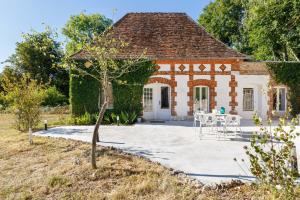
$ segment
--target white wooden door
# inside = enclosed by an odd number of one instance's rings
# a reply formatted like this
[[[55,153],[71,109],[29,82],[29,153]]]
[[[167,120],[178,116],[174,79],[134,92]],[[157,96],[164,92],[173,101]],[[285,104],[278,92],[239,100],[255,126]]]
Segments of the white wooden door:
[[[171,117],[171,109],[170,92],[170,88],[168,85],[157,83],[153,84],[149,84],[144,87],[143,102],[143,116],[145,119],[152,120],[169,120]]]

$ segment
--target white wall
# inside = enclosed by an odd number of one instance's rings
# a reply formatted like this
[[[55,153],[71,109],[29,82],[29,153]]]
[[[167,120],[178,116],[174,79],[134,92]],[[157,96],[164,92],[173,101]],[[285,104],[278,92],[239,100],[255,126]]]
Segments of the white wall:
[[[177,92],[177,95],[175,99],[177,103],[177,104],[175,107],[175,109],[177,113],[177,118],[180,119],[184,119],[187,115],[187,113],[189,109],[188,105],[189,97],[187,96],[188,90],[189,89],[187,85],[187,84],[189,80],[189,76],[185,75],[179,75],[174,77],[177,82],[177,87],[175,88],[175,92]]]
[[[238,81],[238,86],[236,89],[237,95],[236,100],[237,98],[238,105],[236,109],[239,115],[246,119],[251,119],[253,115],[254,115],[256,111],[261,117],[265,119],[267,118],[268,104],[268,94],[267,96],[268,86],[269,76],[265,75],[237,75],[236,78],[237,83]],[[254,90],[254,111],[243,111],[243,88],[253,88]]]
[[[256,112],[263,118],[267,118],[268,104],[268,96],[267,96],[269,76],[265,75],[239,75],[238,71],[237,73],[232,72],[235,76],[238,83],[236,90],[237,94],[236,100],[238,103],[236,110],[244,119],[251,119],[254,113]],[[174,89],[177,94],[175,98],[177,105],[175,106],[175,110],[178,116],[173,119],[186,119],[189,109],[188,104],[189,98],[187,95],[188,91],[188,87],[189,75],[176,75],[175,79],[177,82],[177,87]],[[216,75],[215,79],[217,82],[216,92],[217,92],[216,100],[217,106],[216,108],[225,107],[227,114],[231,109],[229,102],[231,101],[231,97],[229,95],[230,89],[229,85],[230,79],[230,75]],[[254,88],[254,111],[243,111],[243,88]],[[201,79],[210,80],[210,75],[195,75],[193,80]],[[154,75],[153,77],[162,77],[170,80],[170,75]],[[163,67],[167,67],[167,65]]]
[[[225,108],[225,112],[228,113],[231,109],[230,105],[229,107],[229,102],[231,101],[231,97],[229,95],[230,90],[229,83],[231,79],[232,78],[228,75],[216,75],[215,77],[215,81],[217,81],[216,94],[217,92],[216,101],[217,105],[216,107],[219,111],[221,107],[223,107]]]

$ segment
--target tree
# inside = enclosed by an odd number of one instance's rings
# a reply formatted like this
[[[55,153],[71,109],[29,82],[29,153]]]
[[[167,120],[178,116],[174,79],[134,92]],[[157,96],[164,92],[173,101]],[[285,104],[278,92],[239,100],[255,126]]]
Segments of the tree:
[[[124,75],[127,74],[133,70],[137,70],[137,68],[133,67],[138,65],[143,64],[148,61],[143,57],[144,54],[139,55],[139,56],[124,60],[117,59],[119,54],[128,44],[121,40],[113,37],[112,28],[110,31],[95,37],[93,44],[86,44],[81,51],[85,52],[86,57],[87,61],[84,68],[79,67],[75,63],[71,64],[72,67],[77,70],[82,74],[91,76],[92,77],[99,82],[100,95],[98,100],[99,104],[99,113],[97,121],[94,129],[92,141],[92,149],[91,153],[92,157],[92,166],[95,170],[97,168],[96,163],[96,156],[95,158],[96,146],[97,140],[99,140],[99,128],[102,121],[105,112],[111,99],[109,99],[109,94],[112,88],[111,83],[119,78]],[[148,67],[152,67],[152,65]]]
[[[105,16],[98,14],[91,14],[89,15],[82,13],[81,14],[72,16],[71,17],[62,30],[63,34],[67,37],[68,41],[66,47],[67,54],[70,55],[75,53],[81,49],[86,43],[90,43],[94,40],[93,39],[95,36],[100,34],[107,28],[112,24],[112,20],[105,17]]]
[[[56,36],[51,30],[47,28],[44,32],[39,33],[34,31],[22,35],[23,41],[17,43],[15,53],[5,62],[9,63],[11,69],[13,69],[20,74],[24,73],[28,73],[31,79],[35,80],[39,83],[49,83],[49,85],[56,86],[64,95],[68,96],[68,71],[61,66],[63,56],[63,52],[60,43],[55,40]]]
[[[275,0],[266,0],[262,1],[258,0],[253,0],[248,3],[247,13],[245,21],[245,25],[249,33],[249,38],[251,46],[255,49],[254,54],[257,59],[270,60],[285,60],[283,61],[295,60],[299,61],[300,55],[300,2],[297,0],[283,0],[279,1]]]
[[[300,2],[297,0],[263,0],[215,0],[206,7],[199,17],[199,24],[204,26],[208,32],[230,46],[235,48],[241,52],[251,55],[260,60],[272,60],[295,61],[299,61],[300,55]]]
[[[7,108],[9,103],[5,97],[6,92],[5,91],[5,82],[9,81],[12,82],[20,79],[21,75],[21,74],[17,72],[17,71],[10,67],[9,66],[5,66],[3,70],[0,74],[0,110],[3,109]]]
[[[204,26],[206,30],[215,37],[230,46],[244,53],[251,53],[251,49],[249,48],[247,35],[243,26],[243,22],[245,10],[245,7],[242,0],[216,0],[205,7],[203,11],[200,15],[198,21],[200,25]]]
[[[29,130],[29,141],[31,145],[32,143],[31,129],[37,126],[37,125],[40,120],[40,106],[42,102],[44,93],[43,94],[43,89],[41,85],[37,83],[37,81],[30,78],[29,74],[23,74],[20,79],[9,77],[3,76],[3,87],[5,92],[5,96],[15,114],[17,128],[22,131]]]

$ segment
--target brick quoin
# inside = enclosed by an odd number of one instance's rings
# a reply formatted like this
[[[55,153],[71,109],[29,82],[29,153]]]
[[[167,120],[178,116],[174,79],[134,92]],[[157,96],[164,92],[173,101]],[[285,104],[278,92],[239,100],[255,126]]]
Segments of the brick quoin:
[[[230,105],[231,109],[229,113],[232,114],[237,114],[237,111],[235,109],[237,105],[238,107],[238,104],[236,100],[237,95],[236,88],[238,85],[237,81],[235,79],[235,75],[231,75],[231,79],[229,83],[230,90],[229,94],[231,101],[229,103],[229,107]]]

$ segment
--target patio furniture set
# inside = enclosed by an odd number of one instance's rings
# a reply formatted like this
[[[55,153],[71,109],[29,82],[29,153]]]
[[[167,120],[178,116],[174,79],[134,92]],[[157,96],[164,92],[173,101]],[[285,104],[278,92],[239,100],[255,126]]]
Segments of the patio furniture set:
[[[238,132],[238,130],[241,134],[242,132],[240,124],[241,120],[241,116],[238,115],[226,114],[223,112],[218,111],[213,109],[212,113],[206,113],[203,111],[198,111],[194,113],[194,127],[196,131],[199,131],[199,138],[202,139],[205,134],[215,134],[218,139],[222,138],[220,137],[232,136],[237,137]],[[228,127],[233,127],[235,131],[229,131]],[[203,127],[207,127],[206,132],[204,131]]]

